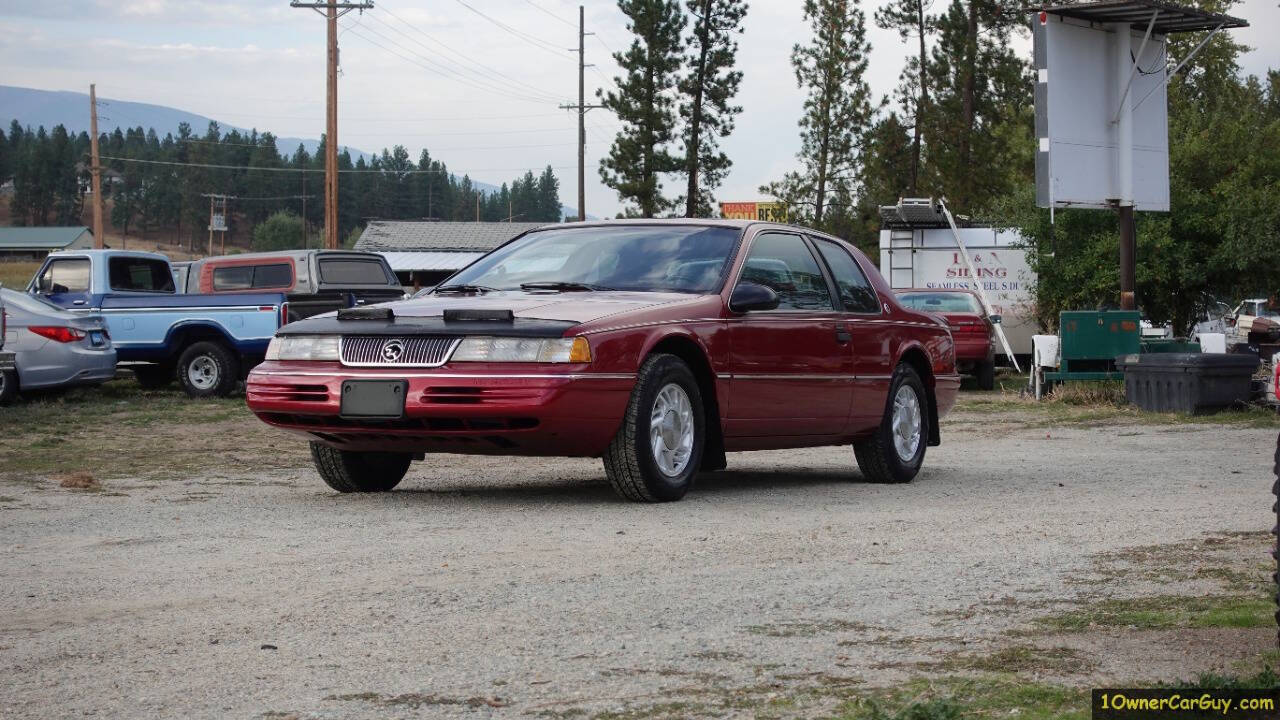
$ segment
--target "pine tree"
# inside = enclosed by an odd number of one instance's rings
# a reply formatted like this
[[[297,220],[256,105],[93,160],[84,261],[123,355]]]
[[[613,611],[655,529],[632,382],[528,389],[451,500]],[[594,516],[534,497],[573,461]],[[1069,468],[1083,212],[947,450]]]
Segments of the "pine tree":
[[[601,161],[600,174],[604,183],[615,190],[622,201],[634,203],[636,207],[628,212],[651,218],[673,205],[662,193],[661,174],[680,171],[681,160],[671,154],[669,147],[675,137],[676,120],[674,92],[682,59],[682,34],[686,21],[677,0],[619,0],[619,8],[629,19],[628,28],[636,37],[628,49],[613,56],[626,75],[616,79],[617,89],[602,95],[602,102],[623,124],[606,158]]]
[[[799,86],[809,90],[800,124],[802,145],[799,157],[804,167],[800,173],[790,173],[781,181],[762,187],[760,191],[776,196],[788,205],[794,219],[822,229],[838,230],[826,217],[829,195],[838,196],[840,203],[847,203],[856,182],[856,165],[862,141],[875,112],[870,100],[871,91],[864,77],[867,68],[870,45],[865,38],[865,17],[856,0],[804,0],[804,16],[811,24],[813,36],[809,45],[793,47],[792,60]]]
[[[882,28],[896,30],[905,43],[915,37],[918,44],[918,55],[909,58],[901,74],[901,84],[898,91],[903,108],[910,120],[912,131],[911,160],[911,175],[908,190],[911,195],[917,194],[921,163],[922,127],[926,121],[929,105],[929,85],[924,76],[928,68],[927,40],[931,29],[927,11],[933,0],[892,0],[875,11],[875,22]]]
[[[694,19],[687,60],[690,72],[679,82],[680,93],[687,99],[680,104],[680,114],[685,122],[684,135],[685,171],[688,177],[685,204],[685,217],[705,217],[711,214],[711,190],[719,186],[732,163],[719,148],[717,140],[728,136],[734,130],[734,118],[743,108],[730,104],[741,82],[742,72],[734,69],[737,49],[736,36],[742,32],[742,22],[748,7],[744,0],[687,0],[688,9]]]
[[[971,211],[987,199],[1009,193],[1017,182],[1031,180],[1033,170],[1027,163],[1031,155],[1025,151],[1033,138],[1032,87],[1027,63],[1011,48],[1012,33],[1023,31],[1020,12],[998,0],[953,0],[936,22],[938,36],[926,76],[931,86],[932,102],[928,122],[924,124],[924,140],[934,193],[946,196],[956,210]]]

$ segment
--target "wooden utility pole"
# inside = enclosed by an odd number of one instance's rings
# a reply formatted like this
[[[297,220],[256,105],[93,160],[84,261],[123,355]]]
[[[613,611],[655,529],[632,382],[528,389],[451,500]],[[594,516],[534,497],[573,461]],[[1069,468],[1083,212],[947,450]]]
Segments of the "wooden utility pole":
[[[476,198],[476,223],[480,222],[480,195],[477,191]]]
[[[576,50],[579,56],[578,89],[578,103],[574,105],[560,105],[561,109],[576,110],[578,115],[578,220],[585,220],[586,216],[585,207],[585,115],[588,110],[603,107],[602,105],[585,105],[585,68],[592,66],[585,63],[585,36],[593,33],[585,33],[585,19],[584,6],[579,6],[579,44]]]
[[[210,202],[210,216],[208,228],[209,234],[207,256],[213,256],[214,213],[214,196],[209,194]]]
[[[304,2],[300,0],[292,0],[291,7],[313,9],[325,16],[327,23],[327,93],[325,173],[325,248],[335,249],[339,248],[338,233],[338,181],[337,158],[338,135],[337,108],[337,73],[339,58],[337,24],[338,18],[352,10],[373,9],[372,1],[356,2]]]
[[[103,210],[101,188],[101,176],[96,98],[96,84],[90,84],[91,124],[91,188],[93,196],[93,224],[94,248],[103,249],[105,245],[103,222]]]

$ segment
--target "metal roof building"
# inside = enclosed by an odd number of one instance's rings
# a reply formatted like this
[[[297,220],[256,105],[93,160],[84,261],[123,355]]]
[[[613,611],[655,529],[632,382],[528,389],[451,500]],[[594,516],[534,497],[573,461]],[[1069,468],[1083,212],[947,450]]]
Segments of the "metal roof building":
[[[85,249],[93,247],[93,235],[91,230],[84,226],[68,226],[66,227],[8,227],[0,228],[0,258],[9,259],[39,259],[54,251],[74,249]]]
[[[415,275],[423,285],[435,284],[483,255],[524,232],[546,225],[545,223],[404,221],[370,221],[353,249],[379,253],[387,259],[391,267],[406,285],[411,285],[410,275]]]

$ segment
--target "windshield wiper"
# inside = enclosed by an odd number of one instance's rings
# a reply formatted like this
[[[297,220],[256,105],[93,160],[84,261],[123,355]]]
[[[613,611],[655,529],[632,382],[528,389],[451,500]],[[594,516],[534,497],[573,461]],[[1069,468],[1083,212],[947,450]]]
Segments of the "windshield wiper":
[[[454,284],[435,288],[434,293],[454,292],[469,293],[475,293],[496,292],[497,289],[485,286],[469,284]]]
[[[599,285],[576,282],[572,282],[552,281],[554,282],[534,282],[524,283],[519,286],[523,290],[551,290],[569,292],[600,291],[604,291],[613,290],[613,288]]]

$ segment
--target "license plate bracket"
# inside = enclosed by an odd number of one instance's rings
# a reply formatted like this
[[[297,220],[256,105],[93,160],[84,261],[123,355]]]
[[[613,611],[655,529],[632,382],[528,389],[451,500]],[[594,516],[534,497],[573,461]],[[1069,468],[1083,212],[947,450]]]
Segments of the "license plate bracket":
[[[404,380],[344,380],[341,387],[340,416],[350,418],[375,419],[400,419],[404,417],[408,383]]]

